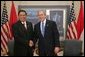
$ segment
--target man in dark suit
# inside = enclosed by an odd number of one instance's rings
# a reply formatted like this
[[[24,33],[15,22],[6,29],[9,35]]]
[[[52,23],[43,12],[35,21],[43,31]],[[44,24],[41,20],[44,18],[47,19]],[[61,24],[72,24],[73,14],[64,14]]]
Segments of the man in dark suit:
[[[26,22],[26,18],[27,14],[26,11],[22,10],[21,9],[18,13],[19,18],[19,22],[18,20],[13,26],[13,30],[14,40],[14,56],[32,56],[33,54],[32,49],[33,43],[32,39],[33,41],[33,30],[32,23],[27,21]]]
[[[39,10],[38,15],[40,22],[38,23],[34,26],[34,30],[35,40],[40,39],[39,40],[38,45],[39,51],[39,55],[42,56],[53,56],[58,53],[60,45],[59,40],[59,33],[57,29],[56,23],[53,21],[47,20],[46,17],[46,13],[44,11],[40,11]],[[35,41],[35,42],[36,42],[37,41]]]

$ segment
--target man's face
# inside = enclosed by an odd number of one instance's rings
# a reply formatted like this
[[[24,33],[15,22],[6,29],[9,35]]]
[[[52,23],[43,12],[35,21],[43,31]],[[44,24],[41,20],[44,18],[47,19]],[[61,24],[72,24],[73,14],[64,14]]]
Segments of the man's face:
[[[45,17],[46,19],[46,15],[43,11],[39,11],[38,13],[38,17],[40,21],[44,21]]]
[[[27,21],[26,20],[26,16],[27,16],[25,12],[20,12],[19,14],[19,18],[21,22]]]

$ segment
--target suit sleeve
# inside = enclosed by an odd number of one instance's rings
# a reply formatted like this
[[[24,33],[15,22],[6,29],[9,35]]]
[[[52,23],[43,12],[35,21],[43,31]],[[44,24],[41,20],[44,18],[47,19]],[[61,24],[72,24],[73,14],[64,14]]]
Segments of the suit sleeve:
[[[55,38],[54,43],[55,47],[60,47],[59,35],[59,34],[56,23],[54,21],[53,23],[53,27],[54,25],[53,29],[54,35],[54,40]]]
[[[36,43],[38,38],[38,34],[37,27],[35,24],[34,29],[34,43]]]
[[[33,29],[32,23],[30,23],[30,40],[33,40],[34,37],[32,36],[34,36]]]
[[[17,27],[18,26],[13,25],[12,29],[13,31],[14,40],[21,44],[23,44],[27,46],[27,44],[28,40],[21,38],[23,37],[19,35],[19,31]]]
[[[34,41],[35,41],[34,38],[34,32],[32,23],[30,23],[30,40],[32,40],[34,44],[35,44]],[[35,45],[31,48],[33,48],[34,50],[35,46]]]

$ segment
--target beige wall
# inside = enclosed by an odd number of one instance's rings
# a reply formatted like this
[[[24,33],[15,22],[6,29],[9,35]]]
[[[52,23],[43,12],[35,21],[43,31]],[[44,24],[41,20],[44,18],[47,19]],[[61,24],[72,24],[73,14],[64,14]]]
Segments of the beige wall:
[[[14,1],[15,7],[17,12],[18,10],[18,5],[29,5],[27,6],[34,5],[71,5],[72,3],[72,1]],[[75,14],[77,18],[78,16],[79,9],[80,3],[80,1],[76,1],[74,2],[75,4],[74,3],[75,9]],[[9,17],[10,17],[10,13],[11,5],[11,1],[6,1],[7,8]],[[3,1],[1,1],[1,6],[2,4],[3,6]],[[2,6],[1,7],[2,10]]]

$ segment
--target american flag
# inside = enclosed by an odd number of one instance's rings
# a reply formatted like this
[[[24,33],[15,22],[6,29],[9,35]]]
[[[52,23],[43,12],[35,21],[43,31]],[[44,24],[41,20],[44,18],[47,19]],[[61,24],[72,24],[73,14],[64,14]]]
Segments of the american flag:
[[[11,36],[9,25],[8,20],[7,10],[6,6],[6,2],[4,0],[4,4],[3,7],[2,12],[1,25],[1,54],[2,52],[7,53],[8,51],[8,44],[7,46],[8,42],[8,41]]]
[[[74,1],[72,1],[72,5],[70,11],[68,23],[67,33],[66,36],[67,34],[67,39],[77,39],[77,35],[76,24],[75,20],[76,20],[75,16],[74,7]]]

